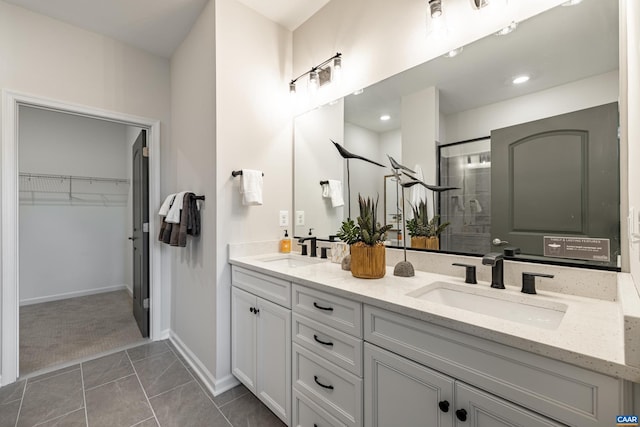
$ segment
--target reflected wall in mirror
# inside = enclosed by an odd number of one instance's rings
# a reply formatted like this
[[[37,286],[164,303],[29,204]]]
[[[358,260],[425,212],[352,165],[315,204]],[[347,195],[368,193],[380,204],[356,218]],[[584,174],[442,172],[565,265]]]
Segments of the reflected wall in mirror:
[[[424,181],[430,184],[437,183],[437,146],[489,136],[492,131],[614,102],[618,100],[618,0],[586,0],[576,6],[568,7],[559,6],[519,23],[517,30],[505,36],[490,35],[464,47],[462,53],[452,58],[440,57],[405,71],[364,89],[363,93],[346,96],[341,105],[343,116],[331,116],[339,122],[315,124],[321,133],[328,129],[336,129],[335,139],[351,151],[386,164],[386,153],[411,168],[420,166],[424,174]],[[321,198],[319,187],[312,193],[299,194],[298,188],[313,188],[306,181],[317,183],[317,177],[326,178],[329,172],[344,182],[345,169],[321,173],[323,156],[342,161],[324,135],[312,149],[300,146],[311,141],[295,137],[295,209],[308,211],[315,208],[307,200]],[[494,213],[496,209],[479,197],[465,197],[464,203],[476,198],[482,212],[475,206],[474,227],[458,229],[452,225],[442,237],[441,250],[477,254],[503,248],[491,246],[491,221],[487,224],[482,214]],[[357,199],[357,194],[382,198],[385,192],[384,177],[391,172],[359,163],[357,171],[351,170],[351,197]],[[296,227],[296,234],[306,233],[313,226],[319,238],[334,234],[343,212],[329,210],[328,216],[318,215],[313,224]],[[458,208],[462,208],[462,189],[445,194],[437,211],[452,210],[458,194]],[[619,249],[614,249],[609,262],[575,261],[578,263],[614,269],[618,264]],[[311,120],[309,115],[319,117],[318,109],[297,117],[294,124],[296,136],[302,124]],[[469,232],[473,228],[478,244],[456,240],[461,232]],[[618,169],[608,172],[618,178],[614,184],[609,181],[609,192],[619,195],[619,174]],[[619,248],[619,222],[610,228],[614,248]],[[306,150],[321,150],[315,159],[298,155]],[[512,80],[523,73],[530,77],[526,83],[515,85]],[[616,137],[608,148],[618,154]],[[580,234],[590,237],[606,237],[593,235],[585,228]],[[435,214],[429,198],[430,215]],[[544,259],[536,253],[529,258]],[[386,120],[379,119],[384,115],[391,116]],[[328,213],[323,206],[318,212]],[[319,176],[311,176],[316,169]],[[597,168],[590,173],[598,175]],[[519,246],[517,240],[510,245]]]

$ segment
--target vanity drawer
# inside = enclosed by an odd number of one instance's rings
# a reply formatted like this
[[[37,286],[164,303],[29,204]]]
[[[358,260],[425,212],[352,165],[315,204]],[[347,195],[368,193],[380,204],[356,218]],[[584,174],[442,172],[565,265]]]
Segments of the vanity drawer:
[[[259,273],[240,267],[232,266],[232,285],[258,296],[287,308],[291,308],[291,282]]]
[[[441,372],[569,425],[583,427],[609,425],[621,409],[621,381],[614,378],[565,363],[493,342],[416,319],[370,306],[364,306],[364,328],[365,340]]]
[[[323,409],[310,399],[303,394],[296,391],[293,392],[293,427],[347,427],[347,424],[343,423]]]
[[[330,326],[341,331],[360,338],[362,337],[362,304],[351,300],[320,291],[293,284],[293,300],[292,307],[293,311],[302,314],[307,317]]]
[[[294,313],[292,317],[293,323],[293,341],[322,357],[358,376],[362,377],[362,351],[363,345],[361,340],[318,322],[300,315]]]
[[[331,414],[348,426],[360,426],[362,422],[362,379],[346,371],[315,355],[297,344],[293,344],[293,379],[294,389],[313,400]]]

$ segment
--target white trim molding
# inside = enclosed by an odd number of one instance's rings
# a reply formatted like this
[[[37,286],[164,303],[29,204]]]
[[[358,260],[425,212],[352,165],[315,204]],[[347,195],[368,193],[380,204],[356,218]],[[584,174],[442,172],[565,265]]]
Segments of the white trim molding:
[[[139,127],[148,130],[147,145],[149,149],[149,208],[151,213],[160,203],[160,120],[152,119],[85,106],[12,91],[4,89],[2,93],[2,137],[0,155],[1,202],[0,209],[1,268],[0,283],[1,304],[0,371],[0,386],[15,382],[19,373],[18,355],[19,347],[19,273],[18,199],[19,195],[18,182],[18,111],[20,106],[25,106],[50,110]],[[170,314],[162,312],[161,245],[153,238],[153,230],[157,230],[157,215],[149,214],[150,233],[149,248],[150,312],[150,340],[161,340],[163,333],[161,329],[164,317]]]
[[[184,343],[175,333],[174,331],[170,331],[170,340],[181,355],[191,367],[202,382],[213,395],[213,396],[217,396],[222,393],[231,389],[240,384],[237,378],[230,374],[220,379],[216,379],[200,360]]]

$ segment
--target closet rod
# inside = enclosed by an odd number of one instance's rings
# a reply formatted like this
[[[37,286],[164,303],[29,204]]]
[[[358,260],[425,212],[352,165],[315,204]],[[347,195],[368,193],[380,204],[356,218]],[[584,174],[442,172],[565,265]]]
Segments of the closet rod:
[[[114,178],[92,177],[79,176],[63,175],[43,174],[31,173],[19,173],[19,177],[32,178],[60,179],[65,179],[87,181],[106,182],[123,183],[127,183],[130,181],[128,179]]]

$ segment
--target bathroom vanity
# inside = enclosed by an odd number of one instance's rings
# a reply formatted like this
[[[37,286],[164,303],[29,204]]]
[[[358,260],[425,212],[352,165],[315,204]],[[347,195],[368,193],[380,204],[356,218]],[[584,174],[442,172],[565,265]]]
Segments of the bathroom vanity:
[[[270,254],[231,258],[234,302],[232,309],[233,373],[289,426],[515,426],[613,426],[616,416],[631,411],[631,383],[640,381],[640,369],[625,364],[624,314],[618,301],[539,290],[538,295],[522,295],[519,287],[509,286],[505,290],[491,289],[487,280],[474,285],[465,284],[462,277],[418,271],[413,278],[394,277],[390,266],[384,279],[370,280],[356,279],[338,265],[298,255]],[[238,346],[239,340],[246,340],[250,327],[242,320],[251,309],[235,302],[239,292],[252,294],[260,311],[252,316],[259,318],[263,315],[263,298],[278,307],[266,311],[265,320],[273,330],[258,328],[255,348]],[[251,357],[255,357],[256,381],[239,372]],[[267,333],[270,338],[266,340],[259,335]]]

